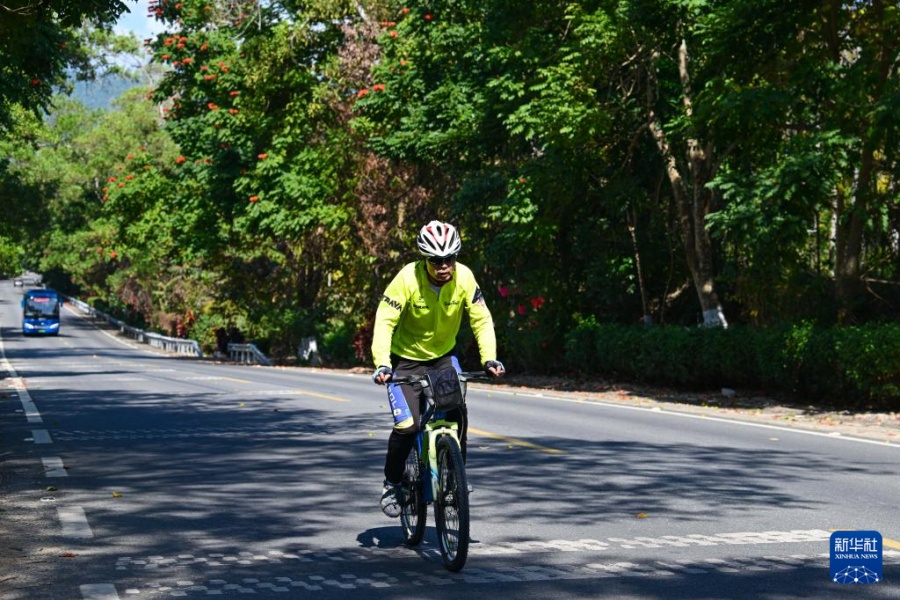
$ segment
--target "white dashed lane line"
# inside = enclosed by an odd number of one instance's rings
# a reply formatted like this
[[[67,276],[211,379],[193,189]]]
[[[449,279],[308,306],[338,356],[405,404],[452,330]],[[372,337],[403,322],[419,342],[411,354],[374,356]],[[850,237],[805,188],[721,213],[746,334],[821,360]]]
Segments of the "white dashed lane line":
[[[52,444],[53,442],[51,437],[48,431],[43,429],[39,429],[37,430],[32,430],[32,441],[36,444]]]
[[[71,506],[73,507],[57,507],[58,516],[62,529],[62,534],[64,537],[85,538],[90,538],[94,537],[93,531],[88,523],[84,510],[80,507]]]
[[[79,586],[83,600],[121,600],[114,585],[110,584],[88,584]]]
[[[44,473],[46,477],[67,477],[68,473],[61,458],[55,457],[45,457],[41,459],[44,466]]]

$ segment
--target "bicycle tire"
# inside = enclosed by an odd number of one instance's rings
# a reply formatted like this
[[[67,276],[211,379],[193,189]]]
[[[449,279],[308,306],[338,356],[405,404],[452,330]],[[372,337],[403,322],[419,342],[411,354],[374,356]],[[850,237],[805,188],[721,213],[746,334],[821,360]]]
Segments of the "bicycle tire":
[[[426,531],[427,509],[423,490],[422,473],[422,467],[419,450],[414,446],[409,455],[406,462],[401,490],[401,513],[400,517],[405,543],[410,546],[417,546],[422,540]]]
[[[437,439],[437,455],[439,485],[438,496],[434,504],[436,527],[439,547],[445,568],[455,572],[461,570],[465,564],[467,557],[469,542],[470,521],[468,495],[465,469],[460,449],[456,440],[446,434]]]

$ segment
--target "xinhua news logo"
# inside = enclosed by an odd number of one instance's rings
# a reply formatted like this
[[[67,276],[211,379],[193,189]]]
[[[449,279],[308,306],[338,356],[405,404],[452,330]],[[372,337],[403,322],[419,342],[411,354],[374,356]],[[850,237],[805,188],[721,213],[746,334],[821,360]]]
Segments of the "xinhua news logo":
[[[878,583],[882,580],[883,568],[883,542],[881,534],[875,531],[836,531],[830,537],[830,564],[831,578],[834,583],[847,584],[871,584]]]

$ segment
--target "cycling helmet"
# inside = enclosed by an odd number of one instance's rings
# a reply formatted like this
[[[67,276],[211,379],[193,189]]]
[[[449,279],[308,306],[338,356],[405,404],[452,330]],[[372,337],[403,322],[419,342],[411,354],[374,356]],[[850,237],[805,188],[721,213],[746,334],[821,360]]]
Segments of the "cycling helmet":
[[[416,242],[419,250],[422,254],[428,257],[445,257],[457,254],[461,248],[461,240],[455,226],[435,220],[422,227],[418,235]]]

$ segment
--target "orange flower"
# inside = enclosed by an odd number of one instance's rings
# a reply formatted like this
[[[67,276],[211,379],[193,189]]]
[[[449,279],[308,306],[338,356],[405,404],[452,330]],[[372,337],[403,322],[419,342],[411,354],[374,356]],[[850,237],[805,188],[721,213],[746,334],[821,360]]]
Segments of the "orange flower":
[[[189,57],[182,59],[182,63],[186,65],[191,63],[192,61],[193,63],[193,59]]]
[[[358,98],[362,98],[370,93],[368,89],[362,89],[358,91],[357,96]]]
[[[372,89],[376,92],[383,91],[385,91],[385,85],[383,84],[375,84]]]
[[[108,181],[111,182],[111,183],[116,181],[116,177],[112,176],[108,178]]]
[[[40,79],[36,78],[32,78],[30,82],[32,86],[36,86],[40,84]]]
[[[178,165],[179,164],[186,162],[186,157],[182,156],[180,156],[175,159],[175,161]]]
[[[218,110],[219,106],[214,103],[210,102],[208,105],[209,110],[214,111],[214,110]]]
[[[259,197],[257,196],[252,196],[250,197],[249,198],[249,202],[254,203],[259,201]]]
[[[228,112],[233,115],[239,114],[239,110],[238,109],[230,108]]]
[[[238,96],[240,93],[240,91],[232,91],[228,94],[232,97]]]
[[[389,36],[392,38],[397,38],[399,34],[394,30],[393,30],[389,32]]]
[[[264,160],[268,157],[267,153],[262,153],[258,155],[258,159],[260,160]]]
[[[423,17],[425,21],[432,21],[433,19],[433,15],[429,14],[425,14]]]

